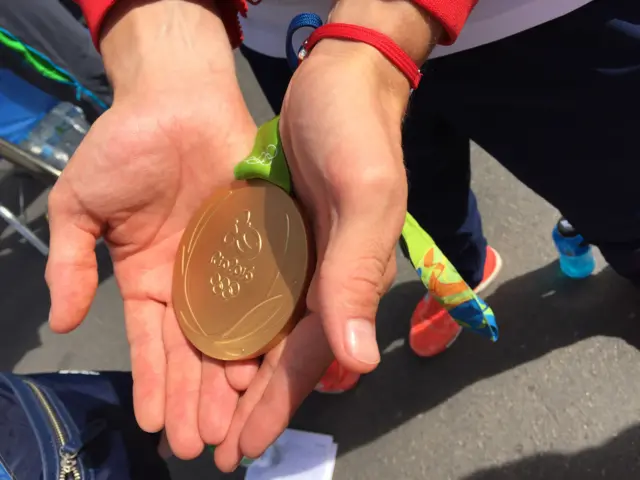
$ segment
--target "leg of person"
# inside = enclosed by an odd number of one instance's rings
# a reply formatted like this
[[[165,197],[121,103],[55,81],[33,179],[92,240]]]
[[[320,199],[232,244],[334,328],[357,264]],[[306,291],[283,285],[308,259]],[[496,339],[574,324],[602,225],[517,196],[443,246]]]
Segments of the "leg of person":
[[[597,244],[615,271],[640,284],[640,198],[637,194],[637,178],[640,171],[636,138],[640,123],[637,113],[640,109],[640,3],[623,0],[595,0],[585,6],[565,16],[501,41],[437,60],[440,94],[448,102],[447,117],[460,131],[464,131],[522,181],[556,207],[590,243]]]
[[[428,232],[470,286],[480,291],[496,276],[501,264],[500,258],[496,251],[488,246],[482,231],[482,223],[475,196],[470,188],[470,139],[455,128],[442,114],[445,105],[440,102],[437,70],[428,66],[425,71],[424,80],[421,87],[414,92],[403,128],[403,147],[409,182],[408,209],[421,226]],[[420,301],[412,316],[409,343],[416,354],[426,357],[437,355],[447,349],[461,332],[461,328],[435,300],[427,294],[424,299]]]
[[[4,28],[21,41],[45,55],[58,66],[72,74],[82,86],[99,98],[103,104],[109,106],[112,102],[112,89],[108,81],[101,58],[92,43],[88,30],[79,23],[65,6],[56,0],[3,0],[0,4],[0,27]],[[45,92],[62,100],[78,104],[85,112],[89,121],[93,122],[104,110],[104,106],[98,104],[90,98],[83,96],[78,100],[76,90],[65,85],[49,81],[30,68],[25,68],[19,60],[9,66],[12,70]],[[12,58],[2,59],[9,62]]]
[[[482,231],[482,224],[475,197],[470,188],[470,145],[469,138],[455,129],[440,113],[441,107],[436,99],[438,87],[430,82],[428,68],[422,86],[414,92],[403,128],[403,151],[408,174],[409,191],[408,198],[408,210],[418,222],[433,238],[467,283],[473,288],[481,283],[487,243]]]

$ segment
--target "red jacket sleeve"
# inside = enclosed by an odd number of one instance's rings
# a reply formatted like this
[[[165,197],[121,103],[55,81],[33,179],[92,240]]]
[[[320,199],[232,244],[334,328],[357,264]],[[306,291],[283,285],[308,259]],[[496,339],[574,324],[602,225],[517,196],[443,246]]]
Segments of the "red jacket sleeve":
[[[412,0],[426,10],[443,25],[446,34],[441,38],[440,43],[444,45],[454,44],[468,17],[478,0]],[[234,49],[243,41],[242,32],[239,22],[238,15],[246,16],[248,11],[247,0],[210,0],[216,1],[229,38]],[[102,23],[108,11],[119,0],[76,0],[81,7],[83,11],[95,45],[99,50],[99,39]],[[253,0],[253,3],[259,3],[261,0]]]
[[[224,22],[231,44],[235,48],[242,42],[242,33],[238,18],[238,14],[246,16],[248,8],[247,5],[247,0],[218,0],[217,2],[221,17]],[[99,40],[103,21],[109,11],[118,0],[76,0],[83,12],[95,46],[99,51]],[[217,0],[210,0],[213,2]]]
[[[443,45],[450,45],[455,42],[463,27],[469,15],[479,0],[411,0],[426,10],[442,25],[445,31],[445,35],[441,38],[439,43]]]
[[[116,2],[116,0],[76,0],[76,2],[81,7],[95,46],[99,50],[99,42],[100,32],[103,20],[109,10]]]

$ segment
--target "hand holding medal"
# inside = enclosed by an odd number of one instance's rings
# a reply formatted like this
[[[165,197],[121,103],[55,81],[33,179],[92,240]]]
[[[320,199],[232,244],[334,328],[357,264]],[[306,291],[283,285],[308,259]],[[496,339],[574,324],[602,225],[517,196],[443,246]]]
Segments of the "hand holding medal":
[[[277,118],[261,127],[252,153],[235,168],[236,183],[215,192],[192,218],[181,239],[174,269],[173,300],[177,318],[186,337],[204,354],[220,360],[240,360],[254,358],[266,353],[289,333],[304,313],[306,292],[313,268],[313,241],[300,207],[292,195],[291,177],[280,145]],[[497,340],[497,327],[491,310],[467,285],[427,233],[407,214],[403,234],[411,260],[425,286],[459,323],[492,339]]]

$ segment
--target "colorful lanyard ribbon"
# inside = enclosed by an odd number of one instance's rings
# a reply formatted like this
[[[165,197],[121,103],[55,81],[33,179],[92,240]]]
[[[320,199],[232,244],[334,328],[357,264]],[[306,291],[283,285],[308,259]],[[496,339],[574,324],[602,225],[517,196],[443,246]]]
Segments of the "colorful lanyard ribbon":
[[[493,312],[475,293],[465,282],[455,268],[438,247],[428,233],[424,231],[413,217],[407,212],[402,232],[402,236],[406,244],[410,260],[430,295],[447,310],[454,320],[464,327],[496,341],[498,337],[498,329]],[[266,180],[280,187],[288,193],[292,195],[292,182],[287,162],[281,144],[279,133],[279,116],[262,126],[258,131],[254,147],[250,155],[236,166],[234,172],[236,178],[240,180],[259,179]]]

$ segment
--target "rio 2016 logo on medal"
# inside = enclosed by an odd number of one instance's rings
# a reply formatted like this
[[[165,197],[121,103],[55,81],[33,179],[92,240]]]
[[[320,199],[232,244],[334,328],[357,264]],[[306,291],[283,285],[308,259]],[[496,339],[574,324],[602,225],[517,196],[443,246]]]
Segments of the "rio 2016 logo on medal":
[[[250,263],[259,256],[262,249],[262,238],[259,231],[254,228],[251,222],[251,214],[250,210],[245,210],[235,221],[232,231],[228,232],[223,238],[223,244],[227,247],[228,257],[219,249],[211,258],[210,262],[214,269],[213,275],[210,279],[213,293],[227,299],[235,297],[240,294],[242,284],[250,282],[254,277],[255,265]]]
[[[173,300],[175,313],[185,335],[196,348],[211,357],[226,360],[253,358],[267,352],[289,331],[304,311],[304,297],[310,276],[311,262],[310,239],[300,210],[293,199],[280,188],[265,181],[258,180],[249,182],[235,181],[230,187],[217,190],[195,214],[185,231],[179,245],[174,269]]]

